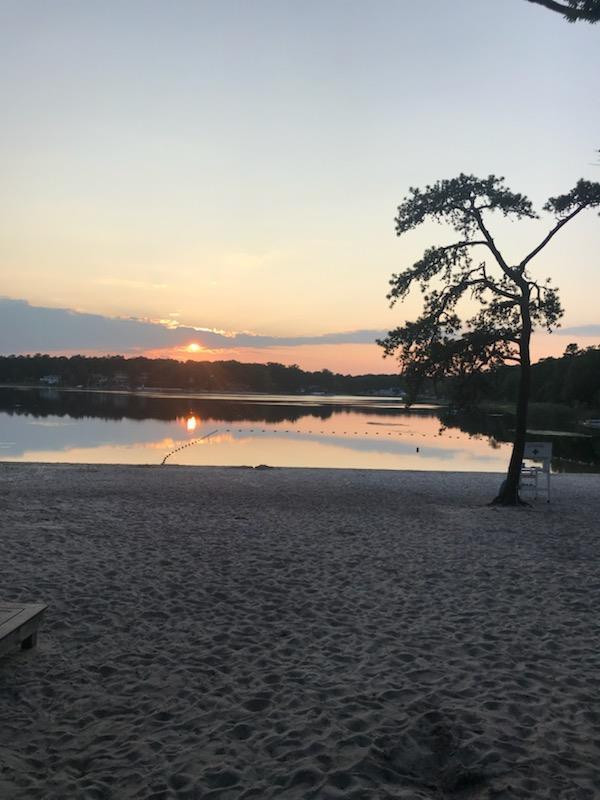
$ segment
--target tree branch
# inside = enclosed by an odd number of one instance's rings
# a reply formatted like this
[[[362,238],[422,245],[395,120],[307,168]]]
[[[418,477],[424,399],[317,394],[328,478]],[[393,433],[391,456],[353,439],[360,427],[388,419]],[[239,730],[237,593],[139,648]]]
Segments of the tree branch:
[[[510,299],[516,302],[519,302],[519,296],[506,290],[502,289],[496,284],[491,281],[486,271],[485,266],[485,262],[481,266],[483,277],[483,281],[487,288],[493,292],[508,299]]]
[[[593,23],[598,21],[598,15],[593,12],[588,12],[560,3],[555,0],[527,0],[529,2],[540,5],[550,10],[560,14],[572,21],[583,20],[588,21]]]
[[[512,279],[514,279],[514,273],[508,265],[497,248],[491,235],[484,224],[482,216],[479,209],[472,202],[472,210],[479,228],[485,239],[488,246],[502,270],[506,275]]]
[[[444,251],[477,245],[481,245],[488,246],[488,242],[483,240],[465,240],[460,242],[449,245],[438,247],[439,251]]]
[[[481,277],[473,279],[470,279],[472,275],[485,270],[485,265],[479,265],[466,273],[460,282],[449,287],[438,296],[438,307],[434,313],[430,314],[429,319],[439,327],[442,323],[442,318],[451,302],[459,300],[462,294],[470,288],[478,288],[485,287],[495,292],[497,290],[495,286],[492,282]],[[511,295],[507,293],[511,301],[507,306],[509,306],[519,302],[519,297]],[[499,290],[498,294],[505,294]]]
[[[587,206],[580,205],[568,216],[560,220],[539,245],[527,256],[520,263],[518,269],[522,275],[527,265],[548,243],[561,228],[583,210]]]
[[[452,244],[427,249],[422,258],[411,267],[398,274],[394,274],[389,283],[393,287],[386,296],[392,308],[399,299],[405,298],[414,282],[419,282],[422,286],[427,283],[442,270],[452,270],[457,264],[461,257],[460,250],[480,245],[488,246],[486,241],[466,239]]]

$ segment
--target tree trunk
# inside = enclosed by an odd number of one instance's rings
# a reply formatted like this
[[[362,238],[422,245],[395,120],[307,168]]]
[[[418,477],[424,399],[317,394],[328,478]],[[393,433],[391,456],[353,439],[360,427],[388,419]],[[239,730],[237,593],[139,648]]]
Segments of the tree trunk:
[[[531,336],[531,322],[529,306],[529,292],[527,291],[521,303],[522,330],[519,342],[520,360],[520,372],[516,411],[515,439],[506,479],[493,503],[496,505],[515,506],[524,504],[519,495],[519,482],[526,438],[529,398],[530,394],[531,374],[530,342]]]

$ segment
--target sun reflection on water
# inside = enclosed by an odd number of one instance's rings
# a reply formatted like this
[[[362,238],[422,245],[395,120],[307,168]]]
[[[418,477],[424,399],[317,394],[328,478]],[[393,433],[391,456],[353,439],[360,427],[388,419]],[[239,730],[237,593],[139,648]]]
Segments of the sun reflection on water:
[[[400,469],[475,470],[504,471],[511,444],[489,440],[488,436],[444,426],[444,418],[433,409],[423,407],[408,412],[378,400],[338,398],[337,406],[330,398],[290,397],[213,397],[194,399],[187,397],[152,399],[131,397],[132,417],[122,418],[122,409],[109,397],[118,419],[68,418],[68,425],[53,413],[38,418],[36,405],[30,413],[13,415],[0,412],[0,454],[3,460],[50,460],[85,463],[161,463],[161,457],[168,456],[168,465],[214,465],[225,466],[266,464],[274,466]],[[170,418],[163,408],[170,400],[175,413]]]

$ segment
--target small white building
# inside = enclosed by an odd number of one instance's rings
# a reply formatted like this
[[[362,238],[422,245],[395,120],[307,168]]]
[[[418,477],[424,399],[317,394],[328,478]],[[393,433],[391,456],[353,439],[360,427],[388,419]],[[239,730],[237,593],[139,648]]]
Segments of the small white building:
[[[59,384],[61,380],[60,376],[56,375],[47,375],[42,377],[41,377],[39,382],[47,386],[55,386]]]

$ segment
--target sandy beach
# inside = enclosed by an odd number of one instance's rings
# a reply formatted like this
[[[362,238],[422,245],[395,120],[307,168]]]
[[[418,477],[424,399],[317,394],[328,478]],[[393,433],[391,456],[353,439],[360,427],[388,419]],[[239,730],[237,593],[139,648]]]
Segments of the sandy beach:
[[[600,476],[554,476],[554,502],[520,510],[487,507],[502,478],[495,474],[269,469],[32,465],[0,463],[0,598],[5,601],[43,601],[49,606],[36,650],[11,652],[0,660],[0,798],[4,800],[278,798],[381,800],[385,798],[544,798],[578,800],[600,798]]]

